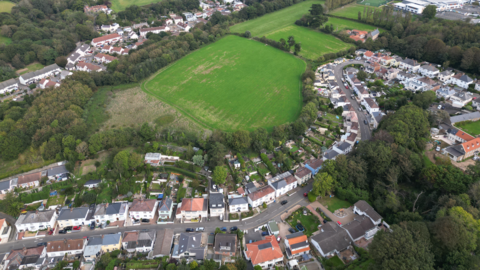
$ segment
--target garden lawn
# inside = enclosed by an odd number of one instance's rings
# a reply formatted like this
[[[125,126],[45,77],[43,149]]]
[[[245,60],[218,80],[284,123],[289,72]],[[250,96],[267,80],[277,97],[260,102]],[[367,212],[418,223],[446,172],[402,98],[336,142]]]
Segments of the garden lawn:
[[[335,210],[343,208],[347,208],[353,205],[347,201],[341,200],[335,197],[324,197],[318,200],[322,205],[323,205],[331,212],[333,213]]]
[[[480,120],[472,122],[473,121],[470,121],[464,122],[460,124],[455,124],[455,125],[467,133],[473,136],[479,135],[480,133]]]
[[[23,71],[19,73],[20,75],[31,72],[42,69],[44,66],[41,64],[37,62],[35,63],[33,63],[27,66],[24,69],[20,69]]]
[[[312,234],[312,233],[318,230],[318,225],[320,225],[319,219],[309,212],[309,215],[304,216],[302,212],[300,211],[301,212],[296,212],[290,217],[293,217],[292,221],[289,221],[290,225],[297,230],[295,226],[299,223],[297,221],[298,219],[305,229],[305,230],[304,234],[308,236],[309,238]]]
[[[334,267],[340,267],[344,266],[344,264],[340,259],[338,256],[335,256],[331,257],[331,258],[326,261],[328,261],[327,264],[329,264],[333,266]]]
[[[56,196],[50,196],[47,201],[47,205],[46,208],[50,207],[51,206],[58,205],[62,205],[62,207],[65,200],[65,195],[58,195]]]
[[[301,43],[302,48],[300,55],[306,58],[315,59],[326,53],[335,52],[349,48],[350,45],[330,35],[319,32],[303,27],[295,25],[295,21],[301,18],[303,15],[308,13],[312,4],[323,4],[325,1],[305,1],[275,12],[264,15],[264,16],[235,25],[230,28],[231,32],[239,33],[243,33],[248,30],[254,36],[260,37],[265,36],[270,39],[279,40],[283,37],[286,41],[289,36],[294,36],[296,42]]]
[[[350,5],[344,6],[336,9],[330,12],[329,14],[342,17],[358,20],[358,12],[360,11],[363,17],[363,14],[364,8],[376,9],[380,9],[378,7],[368,6],[357,4],[352,4]]]
[[[126,8],[132,5],[142,6],[151,4],[156,3],[162,1],[160,0],[112,0],[111,2],[112,4],[111,9],[117,12],[125,10]]]
[[[295,121],[300,113],[302,102],[300,90],[301,85],[300,78],[306,67],[305,62],[282,51],[255,41],[235,36],[228,36],[188,55],[169,66],[159,71],[142,85],[143,90],[174,107],[180,112],[199,124],[211,130],[218,129],[226,131],[247,130],[252,130],[263,127],[270,131],[275,126]]]
[[[349,29],[353,29],[365,31],[372,31],[376,29],[377,29],[377,27],[358,22],[348,20],[339,18],[331,17],[329,17],[329,21],[325,24],[333,24],[335,30]],[[383,31],[383,29],[379,29],[379,31]]]
[[[0,13],[5,12],[10,13],[12,9],[16,4],[12,2],[6,1],[0,1]]]

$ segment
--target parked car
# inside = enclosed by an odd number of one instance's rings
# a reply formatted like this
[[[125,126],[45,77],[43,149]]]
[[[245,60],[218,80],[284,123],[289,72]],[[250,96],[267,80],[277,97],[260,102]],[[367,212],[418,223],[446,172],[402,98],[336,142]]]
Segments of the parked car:
[[[147,223],[151,221],[148,219],[142,219],[141,221],[145,223]]]
[[[368,125],[367,121],[365,120],[364,119],[364,124],[367,125]]]
[[[436,151],[441,151],[441,147],[439,146],[437,146],[436,149]]]
[[[280,243],[281,239],[281,237],[279,235],[277,238],[277,242]]]
[[[205,230],[204,227],[199,227],[195,229],[197,230],[195,231],[199,232],[203,232]]]
[[[269,232],[268,231],[264,231],[263,233],[262,231],[262,236],[268,236],[269,234]]]
[[[186,228],[186,232],[194,232],[194,229],[192,228]]]
[[[72,231],[73,227],[72,226],[68,226],[63,228],[65,229],[63,230],[68,231]]]
[[[295,229],[291,228],[290,228],[287,230],[291,233],[295,233],[296,232]]]
[[[52,235],[54,233],[55,229],[51,230],[48,232],[48,235]]]
[[[61,234],[65,234],[68,232],[64,230],[61,230],[57,233]]]
[[[94,230],[95,228],[95,222],[91,222],[90,227],[91,230]]]
[[[282,202],[281,200],[281,205],[284,205],[288,203],[288,201],[287,200],[283,200]]]
[[[73,230],[81,230],[81,226],[75,226],[74,225]]]
[[[305,197],[309,196],[308,195],[308,193],[306,192],[302,195]]]
[[[297,224],[296,227],[297,230],[301,232],[305,231],[305,229],[302,224]]]
[[[222,226],[221,231],[225,231],[226,233],[227,229],[226,227],[223,227]]]
[[[231,227],[230,230],[231,232],[236,231],[239,229],[235,226]]]

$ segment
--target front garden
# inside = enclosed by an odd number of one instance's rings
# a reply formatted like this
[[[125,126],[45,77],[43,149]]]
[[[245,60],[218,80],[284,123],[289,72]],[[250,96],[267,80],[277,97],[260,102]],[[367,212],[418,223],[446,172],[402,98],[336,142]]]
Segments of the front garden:
[[[296,228],[297,224],[300,222],[305,229],[304,234],[309,237],[316,231],[318,231],[318,226],[320,225],[320,221],[317,216],[313,215],[309,210],[306,210],[307,209],[303,207],[292,213],[292,215],[287,218],[287,222],[294,228]],[[307,211],[307,215],[303,215],[303,211],[304,209]]]

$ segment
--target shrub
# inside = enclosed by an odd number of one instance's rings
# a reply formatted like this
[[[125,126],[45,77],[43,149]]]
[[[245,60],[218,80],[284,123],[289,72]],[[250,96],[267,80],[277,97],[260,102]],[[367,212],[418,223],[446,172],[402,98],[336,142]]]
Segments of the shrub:
[[[309,192],[308,195],[308,199],[310,202],[314,202],[316,200],[316,196],[311,192]]]

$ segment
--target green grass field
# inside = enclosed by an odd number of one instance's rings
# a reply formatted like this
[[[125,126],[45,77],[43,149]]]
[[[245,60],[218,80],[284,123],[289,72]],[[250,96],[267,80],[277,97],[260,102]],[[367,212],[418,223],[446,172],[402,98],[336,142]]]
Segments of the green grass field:
[[[324,1],[306,1],[278,11],[264,15],[264,16],[235,25],[230,28],[231,32],[239,33],[243,33],[248,30],[254,36],[260,37],[265,36],[270,39],[279,40],[282,38],[286,39],[290,36],[294,36],[296,41],[302,44],[302,48],[300,55],[306,58],[315,59],[326,53],[335,52],[348,48],[350,45],[345,43],[331,35],[329,35],[306,28],[295,25],[295,21],[307,13],[312,4],[324,3]]]
[[[11,43],[12,42],[11,38],[10,38],[0,35],[0,44],[4,44],[7,45]]]
[[[255,41],[233,36],[228,36],[214,43],[194,52],[158,72],[142,85],[143,90],[174,107],[183,114],[208,129],[219,129],[227,131],[244,130],[253,130],[259,127],[264,127],[270,130],[277,125],[295,121],[301,111],[302,101],[300,90],[300,78],[305,69],[306,65],[303,61],[277,49]]]
[[[365,31],[372,31],[376,29],[377,29],[377,27],[361,23],[339,18],[331,17],[329,17],[327,24],[333,24],[335,30],[350,29],[355,29]],[[379,31],[383,31],[383,29],[379,29]]]
[[[342,208],[347,208],[353,205],[347,201],[341,200],[335,197],[329,197],[325,196],[318,200],[320,203],[326,207],[327,207],[327,209],[333,213],[334,211],[339,209]]]
[[[357,20],[358,18],[358,12],[360,11],[363,17],[363,14],[364,8],[377,9],[379,9],[377,7],[361,5],[359,4],[352,4],[350,5],[344,6],[334,10],[329,14],[333,15],[348,18],[354,19]]]
[[[3,12],[5,12],[10,13],[12,9],[16,4],[12,2],[6,1],[0,1],[0,13]]]
[[[36,62],[29,65],[28,64],[25,68],[18,70],[22,72],[19,72],[19,76],[20,75],[34,71],[42,69],[44,66],[41,64],[37,62]],[[17,72],[18,74],[18,71]]]
[[[111,9],[117,12],[125,10],[126,8],[132,5],[142,6],[151,4],[156,3],[162,1],[160,0],[134,0],[136,1],[130,0],[112,0],[111,2],[112,4]]]
[[[464,131],[473,136],[476,136],[480,134],[480,119],[479,121],[471,122],[473,121],[464,122],[460,124],[455,124],[455,125]]]

